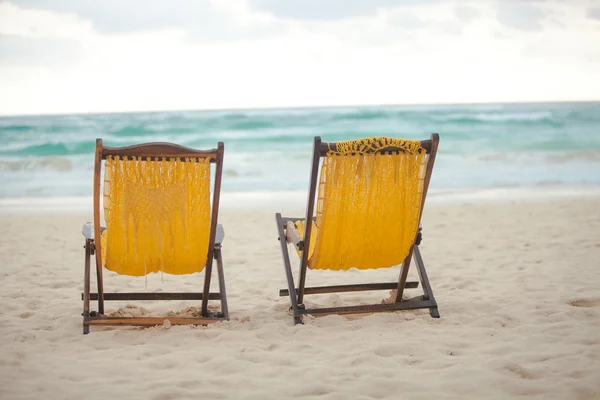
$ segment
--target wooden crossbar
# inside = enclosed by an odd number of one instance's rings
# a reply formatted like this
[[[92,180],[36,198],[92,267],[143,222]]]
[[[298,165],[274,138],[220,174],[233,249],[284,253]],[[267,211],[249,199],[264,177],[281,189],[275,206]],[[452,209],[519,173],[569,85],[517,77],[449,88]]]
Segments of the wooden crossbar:
[[[216,162],[218,149],[202,150],[198,150],[171,143],[157,142],[148,143],[122,147],[111,147],[103,146],[101,150],[101,159],[105,159],[109,156],[153,158],[159,157],[178,158],[185,160],[185,158],[203,158],[210,157],[212,162]]]
[[[363,284],[341,285],[314,287],[306,287],[304,293],[307,294],[318,294],[342,292],[366,291],[385,290],[397,289],[397,282],[392,282],[390,283],[379,283]],[[420,282],[406,282],[405,288],[417,288]],[[281,289],[279,292],[279,296],[289,296],[289,289]],[[295,291],[299,291],[297,287]]]
[[[436,307],[437,305],[435,301],[429,300],[422,300],[421,295],[417,301],[406,300],[398,303],[366,305],[354,306],[336,307],[313,309],[300,309],[299,314],[316,314],[320,315],[331,314],[345,314],[368,313],[376,311],[393,311],[417,309],[423,308]]]
[[[120,326],[124,325],[133,326],[155,326],[165,324],[163,323],[168,320],[171,325],[207,325],[216,323],[222,321],[222,319],[196,318],[174,317],[147,317],[125,318],[120,318],[102,317],[100,318],[92,318],[83,322],[83,326]]]
[[[104,293],[104,301],[117,301],[138,300],[142,301],[185,300],[202,300],[203,296],[203,293],[182,292],[184,293]],[[221,300],[222,297],[220,293],[209,293],[209,300]],[[90,300],[98,300],[98,293],[90,293]],[[84,300],[84,293],[81,294],[82,300]]]

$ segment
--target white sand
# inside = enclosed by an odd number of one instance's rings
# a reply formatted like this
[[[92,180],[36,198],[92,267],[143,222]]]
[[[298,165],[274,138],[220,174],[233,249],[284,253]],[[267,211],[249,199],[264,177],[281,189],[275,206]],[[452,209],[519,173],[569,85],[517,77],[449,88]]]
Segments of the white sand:
[[[278,289],[286,287],[273,213],[265,210],[224,209],[220,220],[225,226],[224,256],[231,321],[207,327],[93,328],[89,335],[82,335],[80,294],[83,280],[83,239],[79,232],[82,223],[91,219],[90,213],[0,213],[0,399],[73,399],[112,398],[116,399],[237,398],[268,399],[303,397],[331,399],[426,398],[519,398],[600,399],[600,197],[566,201],[454,205],[429,203],[424,215],[424,241],[421,247],[442,318],[432,320],[426,310],[355,316],[330,316],[306,319],[304,326],[294,326],[287,311],[289,299],[278,297]],[[377,271],[336,273],[308,271],[308,285],[396,280],[398,268]],[[148,291],[192,291],[201,288],[201,275],[178,277],[153,275],[148,278]],[[355,294],[308,296],[307,303],[325,306],[376,303],[389,294],[360,292]],[[106,292],[144,290],[144,278],[121,277],[105,271]],[[139,303],[126,311],[139,315],[145,310],[155,315],[198,305],[191,302]],[[126,307],[126,303],[108,303],[108,311]],[[408,295],[421,294],[413,288]]]

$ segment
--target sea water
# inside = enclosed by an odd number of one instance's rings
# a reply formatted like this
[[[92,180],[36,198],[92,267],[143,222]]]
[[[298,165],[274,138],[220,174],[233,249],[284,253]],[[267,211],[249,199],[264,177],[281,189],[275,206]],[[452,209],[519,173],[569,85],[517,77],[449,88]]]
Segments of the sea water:
[[[354,107],[254,110],[195,111],[0,117],[0,198],[57,198],[91,196],[95,139],[102,138],[106,146],[123,146],[145,142],[164,141],[200,149],[215,148],[218,141],[225,142],[223,192],[278,192],[305,191],[308,187],[313,136],[319,136],[327,142],[378,136],[426,139],[434,132],[439,133],[441,140],[431,185],[431,193],[451,197],[461,193],[483,193],[501,196],[509,189],[561,188],[567,191],[575,187],[600,185],[600,102],[564,103]]]

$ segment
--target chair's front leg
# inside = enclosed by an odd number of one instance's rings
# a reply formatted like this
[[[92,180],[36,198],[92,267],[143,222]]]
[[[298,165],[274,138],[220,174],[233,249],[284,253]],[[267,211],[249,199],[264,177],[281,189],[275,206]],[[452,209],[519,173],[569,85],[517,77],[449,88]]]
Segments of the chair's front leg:
[[[408,275],[408,270],[409,270],[413,254],[413,250],[416,246],[412,245],[407,256],[404,260],[401,266],[400,273],[397,290],[395,298],[395,303],[401,302],[403,294],[405,288]]]
[[[439,309],[438,311],[437,303],[435,300],[429,280],[425,267],[423,259],[418,246],[414,246],[414,255],[418,273],[421,282],[421,286],[424,294],[423,297],[424,300],[430,300],[435,302],[436,306],[430,308],[430,315],[434,318],[440,318]]]
[[[278,229],[279,238],[286,277],[288,285],[288,289],[291,305],[291,310],[293,314],[294,324],[302,324],[302,319],[299,313],[299,305],[297,299],[297,295],[293,277],[287,245],[286,233],[285,230],[287,226],[283,224],[281,214],[277,213],[276,216],[276,221]]]
[[[93,245],[91,239],[86,239],[85,246],[84,282],[83,316],[84,324],[89,319],[90,313],[90,279],[91,259],[92,247]],[[83,327],[83,334],[89,334],[89,326],[85,325]]]
[[[217,271],[219,283],[219,289],[221,297],[221,310],[224,318],[228,320],[228,307],[227,302],[225,281],[224,274],[222,256],[221,246],[219,245],[214,247],[214,257],[217,262]]]

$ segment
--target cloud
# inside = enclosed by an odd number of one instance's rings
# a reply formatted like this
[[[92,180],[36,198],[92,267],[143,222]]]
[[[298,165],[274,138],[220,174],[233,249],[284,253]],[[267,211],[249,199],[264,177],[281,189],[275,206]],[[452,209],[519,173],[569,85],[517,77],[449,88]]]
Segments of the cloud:
[[[460,5],[460,6],[455,7],[454,12],[457,18],[464,22],[469,22],[481,15],[480,11],[472,7],[468,7]]]
[[[65,39],[81,39],[87,37],[92,31],[90,22],[77,17],[75,14],[64,14],[52,11],[22,8],[12,3],[0,0],[0,35],[15,35],[36,38],[51,37]]]
[[[595,19],[599,21],[600,21],[600,8],[596,7],[597,8],[589,8],[587,11],[587,17],[591,19]]]
[[[392,26],[406,30],[416,30],[427,27],[427,22],[423,20],[413,13],[409,12],[399,12],[393,14],[388,20]]]
[[[285,27],[272,20],[259,20],[255,19],[239,21],[220,3],[207,0],[173,0],[167,1],[119,0],[14,0],[15,4],[33,9],[49,10],[61,13],[75,14],[81,18],[92,22],[94,30],[102,34],[125,34],[143,32],[171,30],[180,30],[186,33],[191,39],[210,41],[216,41],[238,39],[250,39],[268,36],[276,32],[284,31]]]
[[[540,23],[546,16],[546,12],[533,5],[526,2],[517,2],[499,1],[497,7],[497,20],[503,25],[513,29],[530,31],[543,29]]]
[[[0,35],[0,65],[17,66],[64,65],[73,63],[82,56],[82,49],[79,43],[72,40],[57,38],[33,38],[16,35]]]
[[[62,13],[71,13],[92,21],[95,29],[102,33],[124,33],[136,31],[160,30],[206,24],[215,17],[215,11],[209,0],[172,0],[167,2],[128,0],[129,1],[109,0],[98,1],[90,0],[15,0],[15,4],[30,8],[50,10]]]
[[[441,34],[458,35],[462,34],[466,25],[477,17],[481,15],[480,10],[472,7],[456,6],[448,2],[440,2],[419,6],[403,7],[397,8],[386,13],[386,19],[396,32],[407,38],[403,33],[408,32],[421,38]],[[388,32],[390,40],[394,41],[394,32]]]
[[[87,0],[16,0],[0,2],[0,44],[0,114],[128,111],[359,104],[597,99],[600,89],[598,47],[600,32],[597,21],[585,16],[591,6],[582,7],[578,1],[554,0],[536,3],[529,0],[484,1],[438,0],[411,1],[301,0],[229,0],[156,2],[99,0],[97,4]],[[553,24],[553,17],[565,27]],[[301,5],[312,10],[298,10]],[[520,12],[526,21],[518,20]]]
[[[249,0],[250,7],[262,11],[268,12],[278,17],[286,19],[305,20],[333,20],[346,19],[358,17],[367,17],[376,14],[379,9],[386,8],[390,8],[404,5],[419,4],[436,1],[437,0],[329,0]]]

